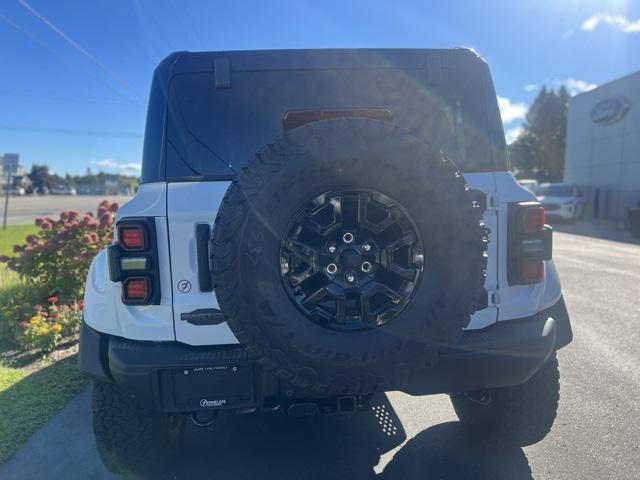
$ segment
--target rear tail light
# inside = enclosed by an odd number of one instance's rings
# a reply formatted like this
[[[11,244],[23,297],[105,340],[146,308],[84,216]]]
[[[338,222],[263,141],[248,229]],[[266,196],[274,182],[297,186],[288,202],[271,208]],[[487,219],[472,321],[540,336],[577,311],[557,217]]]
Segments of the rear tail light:
[[[523,233],[527,233],[534,234],[539,233],[543,227],[545,223],[545,209],[541,206],[532,206],[524,209],[521,216],[522,220],[522,229]]]
[[[520,259],[519,264],[519,279],[524,283],[530,284],[531,283],[537,283],[542,281],[544,277],[544,264],[542,260],[535,258],[525,257]]]
[[[160,303],[160,287],[159,266],[155,225],[155,219],[149,217],[124,218],[116,224],[117,234],[117,241],[108,247],[109,278],[114,282],[122,282],[122,302],[126,305],[144,305]]]
[[[132,224],[134,225],[118,225],[117,229],[118,233],[118,240],[124,249],[138,251],[145,250],[146,246],[145,231],[142,225]]]
[[[545,210],[538,202],[521,202],[509,205],[508,252],[508,281],[510,285],[521,285],[538,283],[544,280],[544,261],[552,258],[552,228],[545,224]]]
[[[122,294],[122,298],[125,303],[145,303],[148,301],[150,294],[150,283],[148,277],[131,277],[126,279],[123,283]]]

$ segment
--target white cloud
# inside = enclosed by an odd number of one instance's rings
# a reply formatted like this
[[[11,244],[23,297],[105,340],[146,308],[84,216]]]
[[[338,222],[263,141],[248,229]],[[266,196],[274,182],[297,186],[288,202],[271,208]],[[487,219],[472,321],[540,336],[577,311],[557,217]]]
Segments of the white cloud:
[[[524,90],[528,92],[530,92],[538,90],[540,87],[539,85],[535,84],[528,84],[524,86]]]
[[[523,103],[515,103],[506,97],[498,96],[497,98],[499,107],[501,114],[502,120],[504,124],[508,124],[515,120],[522,119],[525,117],[528,108],[527,104]]]
[[[583,80],[575,79],[570,77],[563,80],[558,80],[557,83],[565,85],[568,91],[571,96],[587,91],[592,90],[597,87],[597,84],[591,83]]]
[[[584,31],[593,31],[601,24],[609,25],[622,32],[627,33],[640,33],[640,18],[634,21],[630,20],[622,15],[616,15],[604,12],[600,12],[586,19],[582,24],[581,29]]]
[[[505,131],[505,135],[506,143],[509,145],[513,143],[519,136],[522,132],[523,128],[519,126]]]
[[[104,158],[106,159],[95,160],[91,162],[91,166],[92,165],[109,170],[116,171],[119,173],[132,174],[139,174],[141,171],[141,163],[120,163],[111,158]]]

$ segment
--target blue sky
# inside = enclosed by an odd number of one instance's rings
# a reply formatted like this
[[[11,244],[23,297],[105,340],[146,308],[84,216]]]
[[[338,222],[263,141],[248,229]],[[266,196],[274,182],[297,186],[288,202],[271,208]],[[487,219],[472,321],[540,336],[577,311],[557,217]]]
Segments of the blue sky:
[[[490,63],[509,139],[515,136],[527,106],[540,86],[567,82],[575,93],[640,69],[640,1],[618,0],[420,1],[283,1],[95,0],[89,1],[1,0],[0,13],[0,152],[19,152],[23,164],[46,163],[57,173],[82,173],[87,169],[137,174],[141,155],[146,101],[153,67],[171,51],[289,48],[370,47],[473,47]]]

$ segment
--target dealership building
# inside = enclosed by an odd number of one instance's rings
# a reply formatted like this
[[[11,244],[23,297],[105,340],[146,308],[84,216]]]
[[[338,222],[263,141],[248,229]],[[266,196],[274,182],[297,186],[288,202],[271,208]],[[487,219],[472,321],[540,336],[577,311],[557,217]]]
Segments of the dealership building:
[[[595,89],[572,97],[569,104],[564,181],[578,185],[585,194],[587,217],[620,219],[626,216],[626,210],[640,201],[640,70],[624,77],[602,85]]]

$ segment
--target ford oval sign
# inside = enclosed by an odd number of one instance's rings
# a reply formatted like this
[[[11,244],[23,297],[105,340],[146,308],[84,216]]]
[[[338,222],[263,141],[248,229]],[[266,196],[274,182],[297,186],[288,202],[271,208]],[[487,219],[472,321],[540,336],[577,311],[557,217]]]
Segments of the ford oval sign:
[[[599,124],[610,124],[618,121],[622,119],[628,111],[630,104],[628,100],[623,96],[617,95],[604,100],[595,105],[591,111],[591,118],[594,123]]]

